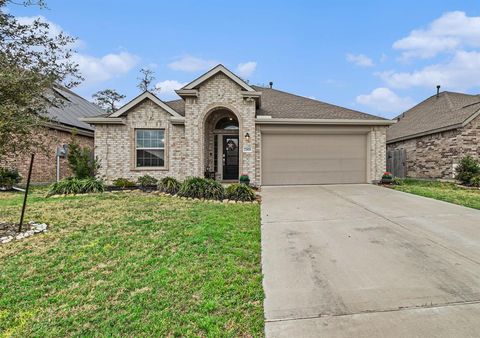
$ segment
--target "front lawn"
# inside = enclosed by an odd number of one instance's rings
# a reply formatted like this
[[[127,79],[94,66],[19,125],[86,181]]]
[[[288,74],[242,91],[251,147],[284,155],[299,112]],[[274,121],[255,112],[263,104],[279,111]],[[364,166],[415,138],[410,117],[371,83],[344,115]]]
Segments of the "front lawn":
[[[418,195],[432,198],[460,205],[476,209],[480,209],[480,189],[468,189],[460,187],[453,183],[408,179],[403,180],[401,185],[392,186],[394,189]]]
[[[258,204],[216,204],[211,202],[189,201],[171,197],[139,193],[112,193],[44,199],[45,189],[35,189],[32,194],[25,219],[49,223],[48,233],[0,246],[0,336],[149,336],[263,336],[263,298],[260,256],[260,220]],[[17,221],[22,196],[18,193],[0,193],[0,221]]]

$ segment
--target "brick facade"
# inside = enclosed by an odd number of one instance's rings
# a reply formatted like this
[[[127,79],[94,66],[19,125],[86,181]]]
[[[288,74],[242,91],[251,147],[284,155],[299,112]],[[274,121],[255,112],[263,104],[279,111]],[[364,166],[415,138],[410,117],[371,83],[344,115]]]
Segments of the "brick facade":
[[[239,121],[239,174],[248,174],[253,185],[261,185],[261,132],[255,121],[256,108],[254,99],[243,97],[241,87],[224,73],[220,72],[200,84],[197,88],[199,94],[195,97],[185,96],[185,115],[184,124],[172,124],[171,115],[152,101],[146,99],[130,109],[122,118],[125,124],[97,124],[95,131],[95,154],[101,161],[100,175],[108,184],[120,177],[136,180],[141,175],[148,174],[157,178],[172,176],[181,180],[188,176],[196,176],[203,177],[206,170],[212,170],[214,166],[214,126],[222,117],[229,116]],[[135,141],[134,132],[136,128],[165,128],[166,156],[166,168],[153,170],[135,168]],[[367,129],[369,137],[369,181],[378,181],[385,170],[385,143],[386,127],[380,126]],[[217,179],[221,176],[217,171]]]
[[[437,133],[402,141],[387,144],[387,150],[402,149],[406,149],[407,164],[407,176],[412,178],[451,179],[454,177],[454,166],[466,155],[470,155],[476,158],[480,158],[480,118],[479,116],[463,128]]]
[[[99,177],[110,183],[117,178],[127,178],[134,181],[139,177],[146,174],[150,175],[158,179],[167,176],[171,176],[181,179],[185,178],[187,174],[188,157],[186,155],[185,126],[181,125],[172,125],[169,120],[170,114],[151,101],[145,100],[133,108],[125,118],[125,125],[97,125],[95,129],[95,154],[100,160]],[[157,169],[135,168],[135,142],[134,131],[141,128],[144,129],[165,129],[165,169]]]
[[[56,181],[56,153],[57,147],[70,143],[72,136],[70,132],[48,128],[43,128],[37,132],[35,137],[40,138],[42,142],[46,147],[46,153],[39,152],[35,154],[34,166],[32,172],[32,183],[50,183]],[[20,155],[18,156],[13,156],[0,160],[0,167],[17,168],[23,179],[22,183],[26,182],[30,160],[30,155]],[[60,178],[69,177],[71,173],[66,158],[60,158]],[[93,148],[94,141],[92,137],[77,135],[77,140],[82,147],[86,147]]]

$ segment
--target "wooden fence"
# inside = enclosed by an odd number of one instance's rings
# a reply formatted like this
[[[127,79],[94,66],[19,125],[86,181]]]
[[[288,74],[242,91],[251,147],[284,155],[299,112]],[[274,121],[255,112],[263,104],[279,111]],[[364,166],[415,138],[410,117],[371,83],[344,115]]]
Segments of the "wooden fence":
[[[387,171],[392,173],[395,177],[404,178],[406,177],[406,162],[407,158],[405,149],[398,149],[394,150],[387,151]]]

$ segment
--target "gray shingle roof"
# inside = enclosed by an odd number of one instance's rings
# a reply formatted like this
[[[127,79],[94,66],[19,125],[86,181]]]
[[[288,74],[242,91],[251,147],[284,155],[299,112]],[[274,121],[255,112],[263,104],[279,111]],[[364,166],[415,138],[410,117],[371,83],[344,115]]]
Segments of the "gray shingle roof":
[[[105,116],[105,112],[96,105],[90,102],[64,87],[54,87],[53,90],[56,96],[59,97],[63,104],[50,107],[47,112],[47,117],[54,121],[71,127],[80,128],[86,130],[93,131],[92,125],[79,121],[79,117],[92,117],[101,115]]]
[[[419,134],[434,133],[440,129],[453,128],[463,123],[480,109],[480,96],[445,91],[440,93],[438,97],[434,95],[405,112],[398,117],[398,122],[387,129],[387,142],[400,139],[412,138]]]
[[[310,119],[349,119],[372,120],[383,120],[383,118],[342,107],[330,104],[316,100],[296,95],[270,88],[252,86],[256,90],[262,92],[261,101],[261,106],[256,115],[267,115],[273,118],[287,118]]]
[[[319,101],[281,91],[275,89],[256,86],[251,86],[257,91],[262,92],[261,101],[261,106],[257,111],[257,115],[266,115],[275,118],[321,119],[349,119],[372,120],[383,120],[383,118]],[[169,101],[165,103],[182,115],[186,114],[184,100],[179,100]]]

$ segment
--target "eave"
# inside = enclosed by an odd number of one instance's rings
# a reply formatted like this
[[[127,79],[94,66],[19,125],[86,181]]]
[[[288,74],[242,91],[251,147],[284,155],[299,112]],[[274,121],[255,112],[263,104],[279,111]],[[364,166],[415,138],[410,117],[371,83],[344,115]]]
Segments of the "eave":
[[[376,126],[390,126],[396,122],[392,120],[370,120],[348,119],[307,119],[285,118],[258,117],[257,117],[255,121],[256,124],[285,125],[361,125],[363,126],[367,125]]]

